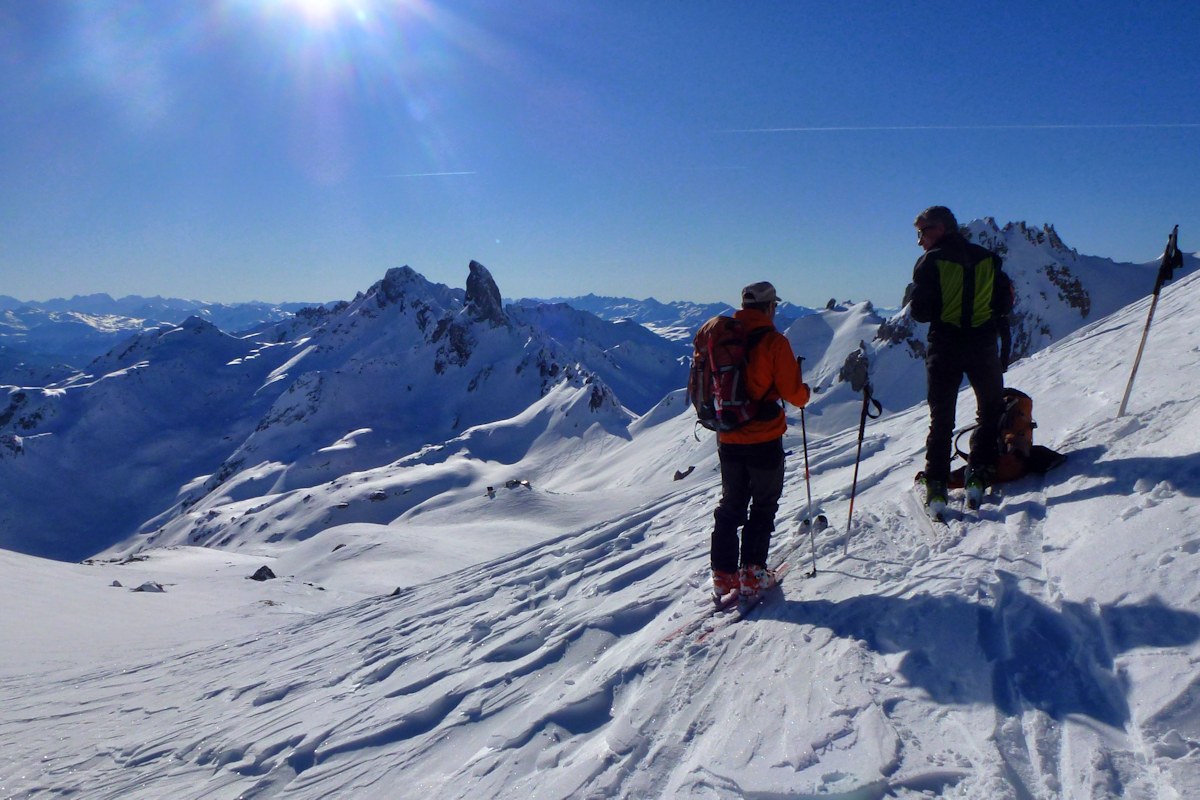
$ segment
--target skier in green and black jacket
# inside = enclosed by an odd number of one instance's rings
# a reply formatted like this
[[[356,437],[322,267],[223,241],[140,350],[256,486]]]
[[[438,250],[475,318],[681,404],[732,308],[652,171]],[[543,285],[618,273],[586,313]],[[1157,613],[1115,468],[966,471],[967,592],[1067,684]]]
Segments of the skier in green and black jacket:
[[[1013,307],[1013,290],[999,255],[964,238],[953,213],[945,206],[933,206],[920,213],[914,223],[920,245],[925,251],[914,266],[910,298],[913,320],[929,323],[926,369],[930,427],[926,445],[925,481],[927,505],[945,504],[958,392],[965,374],[976,395],[978,425],[972,436],[967,472],[967,489],[978,497],[991,481],[998,455],[997,436],[1003,408],[1003,374],[1008,364],[1009,316]],[[999,348],[999,340],[1005,343],[1003,355]]]

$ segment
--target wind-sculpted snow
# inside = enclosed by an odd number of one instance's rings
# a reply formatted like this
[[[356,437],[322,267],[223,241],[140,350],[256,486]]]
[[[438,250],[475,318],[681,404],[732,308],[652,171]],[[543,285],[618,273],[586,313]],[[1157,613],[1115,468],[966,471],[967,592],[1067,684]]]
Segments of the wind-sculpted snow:
[[[930,524],[910,486],[923,457],[925,408],[899,409],[865,427],[853,520],[847,502],[858,451],[857,425],[809,433],[812,500],[833,525],[812,540],[797,535],[796,520],[809,513],[796,414],[785,444],[791,453],[773,552],[794,564],[781,591],[745,621],[663,640],[708,607],[708,538],[719,485],[712,438],[698,438],[678,390],[634,422],[600,381],[542,341],[518,361],[537,385],[536,400],[380,462],[391,422],[304,428],[331,396],[353,409],[380,359],[432,368],[448,335],[417,357],[408,338],[363,335],[402,320],[423,337],[461,323],[473,362],[487,355],[488,375],[444,361],[452,379],[482,386],[504,370],[508,326],[465,325],[458,290],[416,291],[419,276],[401,270],[336,314],[320,314],[302,341],[239,340],[196,322],[116,352],[90,391],[112,403],[90,411],[135,417],[233,407],[242,387],[298,386],[287,401],[261,394],[220,480],[198,472],[175,477],[192,503],[160,517],[134,558],[65,565],[0,551],[0,697],[0,797],[193,798],[961,797],[976,800],[1200,797],[1200,403],[1195,395],[1200,356],[1191,328],[1200,282],[1194,275],[1166,286],[1125,417],[1114,417],[1148,311],[1143,300],[1015,364],[1007,380],[1033,396],[1037,440],[1069,456],[1053,473],[1001,486],[981,512]],[[55,436],[66,437],[76,395],[68,389],[27,394],[9,420],[44,410],[6,462],[40,457]],[[825,311],[829,335],[861,345],[873,311],[861,303]],[[228,392],[199,387],[174,365],[200,340]],[[806,369],[832,407],[856,399],[832,376],[845,357]],[[63,525],[88,526],[105,500],[61,501]],[[879,389],[920,378],[899,359],[874,364]],[[138,474],[122,471],[101,484],[118,496]],[[318,431],[291,456],[285,429]],[[182,440],[171,438],[146,457],[164,464]],[[129,389],[154,379],[157,407]],[[960,420],[973,415],[969,390],[960,397]],[[266,563],[279,579],[247,580]],[[114,435],[94,445],[116,451],[125,445]],[[129,591],[152,581],[162,593]]]

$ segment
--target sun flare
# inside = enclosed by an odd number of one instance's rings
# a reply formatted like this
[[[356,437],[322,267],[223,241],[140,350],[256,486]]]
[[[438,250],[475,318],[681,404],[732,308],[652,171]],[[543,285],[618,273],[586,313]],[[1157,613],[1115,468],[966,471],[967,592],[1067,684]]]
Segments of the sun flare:
[[[328,23],[347,5],[342,0],[290,0],[310,22],[323,25]]]
[[[274,10],[298,16],[308,25],[314,28],[328,28],[347,18],[361,21],[367,16],[366,0],[274,0]]]

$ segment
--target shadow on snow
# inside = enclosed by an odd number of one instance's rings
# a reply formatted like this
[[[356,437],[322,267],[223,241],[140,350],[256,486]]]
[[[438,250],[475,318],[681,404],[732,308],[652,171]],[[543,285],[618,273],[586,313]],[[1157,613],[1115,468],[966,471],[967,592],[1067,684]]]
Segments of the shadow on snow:
[[[1025,708],[1039,709],[1058,721],[1075,713],[1121,729],[1130,719],[1127,677],[1114,667],[1115,656],[1138,647],[1184,646],[1200,638],[1200,615],[1168,607],[1156,599],[1127,605],[1063,602],[1055,608],[1019,590],[1017,577],[1001,571],[996,601],[990,605],[951,595],[927,595],[905,598],[864,595],[840,601],[787,600],[779,616],[790,622],[827,629],[837,636],[857,639],[879,654],[905,653],[897,671],[912,685],[923,689],[936,702],[947,704],[991,703],[1005,715],[1018,715]]]
[[[1106,479],[1103,483],[1070,492],[1053,499],[1055,505],[1113,496],[1128,497],[1138,494],[1138,482],[1157,484],[1167,482],[1177,491],[1189,497],[1200,497],[1200,461],[1194,453],[1178,456],[1138,457],[1101,460],[1107,448],[1096,446],[1068,453],[1069,459],[1065,466],[1054,472],[1055,483],[1062,483],[1064,479],[1076,476],[1083,476]]]

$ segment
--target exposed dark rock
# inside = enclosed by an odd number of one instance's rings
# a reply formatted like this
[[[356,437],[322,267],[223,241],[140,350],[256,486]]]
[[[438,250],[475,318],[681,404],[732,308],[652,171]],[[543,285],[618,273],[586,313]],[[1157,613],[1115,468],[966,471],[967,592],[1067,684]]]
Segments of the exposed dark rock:
[[[8,434],[0,434],[0,456],[7,455],[18,456],[24,453],[23,439],[19,436]]]
[[[861,391],[868,382],[869,370],[866,342],[860,342],[860,347],[848,355],[839,372],[839,380],[850,383],[852,389],[856,392]]]
[[[264,565],[257,570],[249,579],[257,581],[264,581],[274,579],[278,576],[272,571],[268,566]]]
[[[389,269],[382,280],[373,287],[376,291],[377,303],[381,308],[391,304],[400,303],[403,308],[402,300],[405,296],[407,287],[422,277],[407,265],[402,267]]]
[[[490,322],[493,327],[509,324],[503,308],[501,294],[490,272],[482,265],[472,259],[469,265],[469,273],[466,286],[466,305],[472,317],[476,320]]]
[[[875,340],[894,345],[903,343],[907,345],[911,355],[917,359],[924,360],[926,353],[926,344],[918,334],[916,330],[917,325],[907,310],[881,323],[874,336]]]
[[[431,340],[436,343],[445,340],[438,349],[434,367],[436,373],[442,374],[448,365],[463,366],[468,362],[472,353],[473,340],[468,329],[464,326],[448,318],[440,320]]]
[[[608,394],[606,390],[599,385],[593,385],[589,402],[589,410],[594,411],[600,409],[608,398]]]
[[[1079,311],[1082,318],[1087,318],[1091,309],[1091,298],[1079,279],[1065,266],[1057,266],[1050,264],[1043,268],[1049,280],[1059,291],[1059,297],[1071,307]]]

